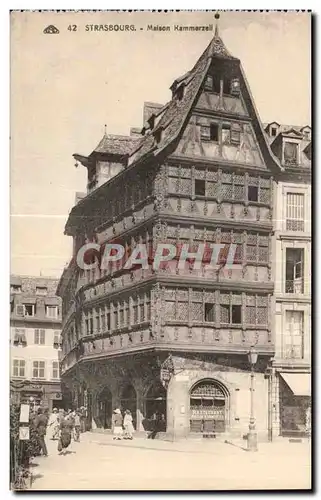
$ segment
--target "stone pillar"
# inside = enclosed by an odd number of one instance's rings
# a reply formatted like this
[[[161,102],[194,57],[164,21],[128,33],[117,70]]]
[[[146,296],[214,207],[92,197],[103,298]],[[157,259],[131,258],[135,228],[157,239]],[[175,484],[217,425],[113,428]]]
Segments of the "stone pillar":
[[[272,430],[271,434],[272,440],[277,438],[280,434],[280,403],[279,380],[279,376],[274,368],[272,375],[272,407],[271,411],[272,415],[271,414],[272,424]]]
[[[187,437],[190,429],[189,414],[189,376],[181,373],[174,376],[170,380],[167,392],[167,426],[166,433],[170,439],[175,440]]]

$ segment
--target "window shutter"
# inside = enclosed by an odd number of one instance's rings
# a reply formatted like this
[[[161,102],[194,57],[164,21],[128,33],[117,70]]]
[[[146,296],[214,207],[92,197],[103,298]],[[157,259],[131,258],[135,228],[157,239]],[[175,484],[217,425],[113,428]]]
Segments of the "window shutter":
[[[230,85],[230,91],[231,95],[239,95],[240,93],[240,80],[237,78],[235,78],[231,80]]]
[[[23,305],[17,305],[16,308],[16,314],[19,316],[24,316],[24,309]]]
[[[231,139],[230,139],[232,144],[240,144],[241,136],[241,126],[237,123],[232,123],[231,126]]]

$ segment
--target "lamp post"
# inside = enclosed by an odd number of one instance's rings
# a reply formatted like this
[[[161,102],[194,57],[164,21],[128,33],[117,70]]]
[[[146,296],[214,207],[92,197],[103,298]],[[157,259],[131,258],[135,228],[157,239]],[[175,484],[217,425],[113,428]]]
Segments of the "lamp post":
[[[248,359],[251,369],[251,384],[250,391],[251,395],[250,400],[251,398],[250,414],[249,429],[247,441],[247,447],[248,451],[257,451],[257,436],[255,420],[254,411],[254,367],[256,363],[258,358],[258,354],[252,346],[248,354]]]

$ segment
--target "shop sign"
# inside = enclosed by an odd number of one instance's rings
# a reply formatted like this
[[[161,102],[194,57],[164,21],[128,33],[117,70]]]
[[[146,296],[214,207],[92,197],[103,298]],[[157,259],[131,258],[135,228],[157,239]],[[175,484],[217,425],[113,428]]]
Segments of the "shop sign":
[[[19,429],[19,439],[22,440],[28,440],[30,439],[30,435],[29,428],[28,426],[21,426]]]
[[[29,404],[21,404],[20,411],[20,420],[19,418],[20,423],[25,423],[29,422],[29,416],[30,408]]]

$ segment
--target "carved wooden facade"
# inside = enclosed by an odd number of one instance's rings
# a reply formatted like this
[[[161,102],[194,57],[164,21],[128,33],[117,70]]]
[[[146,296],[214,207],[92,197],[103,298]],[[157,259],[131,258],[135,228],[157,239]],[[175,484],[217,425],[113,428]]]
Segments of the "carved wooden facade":
[[[90,163],[90,179],[95,178],[97,186],[73,208],[66,225],[66,233],[74,239],[74,263],[79,249],[87,242],[97,242],[103,248],[108,242],[124,245],[125,253],[122,261],[111,263],[107,269],[100,269],[99,258],[95,268],[83,271],[72,263],[61,278],[60,293],[64,297],[62,374],[67,378],[81,366],[90,366],[93,374],[95,363],[105,366],[111,372],[123,363],[127,376],[137,353],[141,353],[154,367],[147,377],[161,377],[157,358],[171,352],[200,357],[196,363],[200,371],[205,356],[210,356],[210,366],[215,366],[215,356],[230,360],[234,371],[244,359],[250,347],[254,345],[263,360],[262,373],[274,351],[274,338],[271,320],[273,309],[272,253],[273,185],[282,168],[267,142],[239,61],[231,56],[216,33],[209,46],[190,72],[174,82],[172,100],[165,107],[156,107],[145,124],[141,136],[125,151],[117,152],[108,137],[104,137],[99,146],[99,158],[93,153],[87,158],[77,156],[86,168]],[[205,258],[199,270],[188,261],[182,269],[178,267],[179,250],[188,243],[190,252],[196,252],[199,244],[237,245],[233,268],[207,269]],[[158,243],[170,243],[177,248],[177,257],[157,269],[136,267],[124,269],[123,264],[135,247],[143,242],[152,256]],[[114,162],[123,166],[106,182],[99,180],[102,162]],[[142,392],[143,369],[135,360],[135,379]]]

